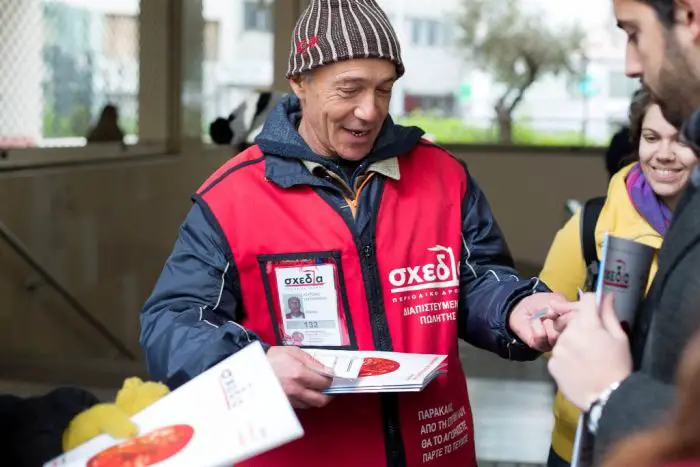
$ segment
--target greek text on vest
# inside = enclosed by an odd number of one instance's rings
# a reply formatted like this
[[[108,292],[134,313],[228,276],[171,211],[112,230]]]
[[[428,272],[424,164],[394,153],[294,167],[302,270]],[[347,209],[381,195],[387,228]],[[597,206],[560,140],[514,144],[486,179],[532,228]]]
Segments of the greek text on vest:
[[[391,293],[398,293],[430,289],[455,287],[459,287],[459,276],[454,254],[451,247],[446,247],[439,245],[427,249],[428,251],[435,252],[435,261],[427,264],[394,269],[389,274],[389,281],[392,286]]]

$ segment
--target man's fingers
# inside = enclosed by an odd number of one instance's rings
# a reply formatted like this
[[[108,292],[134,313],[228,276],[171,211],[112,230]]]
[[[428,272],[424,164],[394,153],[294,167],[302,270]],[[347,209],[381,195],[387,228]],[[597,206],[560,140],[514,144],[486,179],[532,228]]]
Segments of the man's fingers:
[[[583,323],[587,326],[594,327],[598,327],[602,326],[596,301],[596,295],[593,293],[586,293],[582,295],[580,302],[579,314],[581,323]]]
[[[550,349],[545,328],[543,322],[539,320],[531,321],[531,341],[530,346],[540,351],[546,351]]]
[[[309,404],[305,403],[294,397],[290,397],[289,399],[290,403],[294,408],[299,409],[307,409],[312,407]]]
[[[314,369],[310,368],[306,365],[302,365],[293,379],[301,385],[306,388],[318,390],[322,390],[328,388],[332,382],[332,377],[324,375]]]
[[[543,308],[531,314],[531,319],[537,319],[541,320],[548,319],[556,319],[559,315],[558,313],[550,308]]]
[[[627,336],[622,327],[616,314],[614,307],[614,294],[605,294],[601,303],[600,318],[603,326],[612,336],[618,339],[627,339]]]
[[[553,300],[549,302],[549,308],[554,312],[559,315],[565,314],[569,312],[577,310],[579,305],[578,302],[571,302],[560,300]]]
[[[332,396],[327,395],[310,389],[303,389],[299,394],[295,396],[296,401],[309,407],[321,408],[325,406],[332,400]]]
[[[560,315],[557,319],[553,321],[553,326],[555,330],[559,333],[563,332],[570,323],[574,320],[577,315],[577,312],[570,312],[563,315]]]
[[[297,358],[309,368],[318,373],[331,378],[333,377],[333,369],[327,367],[313,357],[308,353],[298,348],[299,352],[295,352],[295,357]]]
[[[557,340],[559,336],[559,332],[555,328],[553,320],[546,320],[542,322],[545,330],[549,346],[552,347],[555,345]]]

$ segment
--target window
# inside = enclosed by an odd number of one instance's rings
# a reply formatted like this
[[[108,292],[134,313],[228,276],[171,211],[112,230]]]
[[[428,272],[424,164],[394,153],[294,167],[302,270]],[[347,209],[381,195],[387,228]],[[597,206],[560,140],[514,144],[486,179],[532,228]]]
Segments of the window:
[[[201,128],[204,141],[210,142],[209,126],[218,117],[227,117],[239,104],[259,90],[270,88],[273,80],[273,38],[271,17],[272,11],[272,4],[270,0],[203,0],[203,17],[205,21],[203,43],[205,60],[203,64],[203,96]]]
[[[436,21],[432,20],[425,20],[424,24],[426,31],[426,36],[425,45],[430,47],[434,47],[438,45],[438,38],[440,23]]]
[[[107,14],[105,17],[105,26],[103,29],[103,42],[105,45],[105,54],[108,59],[125,61],[126,60],[132,60],[138,56],[139,44],[138,18],[132,15]]]
[[[446,48],[454,47],[455,43],[454,31],[455,25],[448,21],[446,21],[440,25],[442,42],[442,46]]]
[[[416,46],[431,47],[435,47],[442,46],[446,41],[446,32],[444,28],[445,24],[440,21],[428,19],[413,18],[409,20],[410,24],[411,44]]]
[[[138,127],[139,53],[138,25],[139,21],[139,0],[113,0],[109,2],[96,2],[89,0],[35,0],[37,1],[5,2],[0,36],[0,147],[10,148],[23,147],[73,146],[86,144],[86,137],[99,120],[102,128],[120,128],[127,136],[127,142],[135,139]],[[113,104],[118,109],[118,122],[107,119],[100,121],[100,115],[107,104]],[[115,132],[98,132],[106,139]]]
[[[271,6],[266,3],[262,3],[256,0],[246,0],[244,3],[244,29],[250,31],[273,32],[272,21],[272,15]]]
[[[637,83],[618,73],[624,63],[624,41],[620,41],[612,11],[604,2],[553,2],[549,0],[515,0],[511,12],[484,16],[491,18],[509,18],[507,22],[490,21],[478,25],[475,36],[479,41],[493,33],[511,32],[512,47],[506,46],[496,50],[474,43],[471,52],[485,50],[491,53],[490,60],[469,60],[469,44],[462,44],[462,18],[465,14],[464,0],[401,0],[378,0],[389,16],[405,23],[402,51],[407,73],[395,85],[391,110],[393,117],[400,123],[420,126],[440,143],[488,143],[554,145],[606,145],[610,137],[611,119],[623,114]],[[543,60],[553,56],[564,56],[576,71],[575,75],[564,72],[543,74],[526,91],[506,120],[497,118],[495,107],[509,88],[517,88],[520,81],[507,82],[499,81],[496,72],[499,66],[510,66],[524,62],[503,51],[518,50],[526,35],[541,32],[562,38],[552,46],[570,43],[562,36],[577,23],[586,35],[588,64],[584,63],[583,56],[567,49],[555,54],[543,54]],[[534,24],[542,25],[533,31],[516,31],[517,24]],[[500,2],[473,2],[488,8],[503,8]],[[510,102],[516,97],[512,94],[505,99]],[[545,69],[552,69],[551,63],[546,63]]]
[[[422,20],[418,19],[410,19],[411,33],[411,41],[412,45],[420,45],[422,42]]]
[[[205,61],[217,61],[219,58],[220,30],[219,25],[219,21],[205,21],[204,30],[204,55]]]

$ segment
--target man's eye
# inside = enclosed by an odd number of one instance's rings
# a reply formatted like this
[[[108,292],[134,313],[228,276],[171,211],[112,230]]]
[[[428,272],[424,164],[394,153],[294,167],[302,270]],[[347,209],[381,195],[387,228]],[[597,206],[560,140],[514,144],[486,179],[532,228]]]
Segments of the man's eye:
[[[359,89],[355,88],[339,88],[339,90],[342,94],[347,95],[353,95],[357,93]]]
[[[630,32],[632,33],[628,33],[628,42],[635,44],[637,43],[638,35],[638,33],[636,32]]]

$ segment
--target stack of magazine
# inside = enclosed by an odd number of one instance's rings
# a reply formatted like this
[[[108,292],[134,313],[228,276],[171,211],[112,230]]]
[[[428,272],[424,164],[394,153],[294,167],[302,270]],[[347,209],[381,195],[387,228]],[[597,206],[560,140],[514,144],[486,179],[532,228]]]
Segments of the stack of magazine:
[[[334,378],[330,387],[323,392],[330,394],[363,393],[402,392],[420,392],[437,377],[446,372],[446,355],[400,353],[396,352],[362,351],[328,350],[324,349],[306,349],[304,350],[333,371]]]

